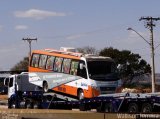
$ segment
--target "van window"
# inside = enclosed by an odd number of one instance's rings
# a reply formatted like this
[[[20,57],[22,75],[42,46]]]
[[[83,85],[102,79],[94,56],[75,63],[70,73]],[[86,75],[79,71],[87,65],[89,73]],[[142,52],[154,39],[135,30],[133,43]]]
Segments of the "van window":
[[[32,55],[31,66],[34,67],[38,67],[39,58],[39,54],[34,54]]]
[[[61,69],[63,58],[59,57],[56,57],[54,65],[54,71],[57,72],[61,72]]]

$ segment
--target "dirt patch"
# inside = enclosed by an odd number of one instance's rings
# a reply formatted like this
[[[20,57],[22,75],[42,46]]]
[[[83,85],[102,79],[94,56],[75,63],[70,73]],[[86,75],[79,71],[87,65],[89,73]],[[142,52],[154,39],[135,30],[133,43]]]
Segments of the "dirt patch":
[[[8,98],[8,96],[6,95],[0,95],[0,100],[7,100]]]

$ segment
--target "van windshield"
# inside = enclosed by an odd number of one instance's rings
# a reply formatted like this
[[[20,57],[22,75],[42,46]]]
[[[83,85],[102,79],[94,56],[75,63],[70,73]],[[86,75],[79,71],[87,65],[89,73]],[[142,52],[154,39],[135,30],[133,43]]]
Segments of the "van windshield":
[[[110,61],[101,60],[99,61],[95,60],[97,61],[89,61],[87,62],[89,75],[90,78],[96,80],[104,80],[108,81],[108,80],[112,81],[114,80],[118,80],[117,70],[116,65],[114,62]]]

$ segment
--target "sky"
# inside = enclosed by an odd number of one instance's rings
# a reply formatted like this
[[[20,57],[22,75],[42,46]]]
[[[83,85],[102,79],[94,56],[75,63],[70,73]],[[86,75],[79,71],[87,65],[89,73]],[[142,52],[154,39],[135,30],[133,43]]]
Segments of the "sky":
[[[138,53],[142,59],[146,60],[150,65],[151,61],[151,49],[149,45],[138,35],[133,31],[128,31],[127,28],[130,27],[137,31],[140,34],[150,43],[150,34],[149,29],[145,27],[145,21],[139,21],[140,18],[149,16],[154,17],[160,17],[160,0],[93,0],[11,0],[0,0],[0,70],[10,70],[12,67],[26,56],[28,56],[29,50],[29,44],[21,39],[26,38],[37,38],[37,42],[33,41],[32,44],[32,49],[43,49],[47,48],[60,49],[60,47],[71,47],[78,48],[87,46],[94,47],[98,50],[101,50],[108,47],[112,47],[121,50],[129,50],[133,53]],[[160,73],[160,46],[156,47],[160,44],[160,20],[153,22],[157,25],[154,28],[154,35],[155,55],[155,69],[156,73]]]

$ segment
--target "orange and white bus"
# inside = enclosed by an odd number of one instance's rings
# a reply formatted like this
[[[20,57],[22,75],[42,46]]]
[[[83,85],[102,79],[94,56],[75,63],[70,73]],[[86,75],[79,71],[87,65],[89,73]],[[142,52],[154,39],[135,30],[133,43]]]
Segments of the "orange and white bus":
[[[118,81],[119,79],[117,73],[117,68],[114,62],[111,58],[86,54],[85,56],[81,53],[62,51],[55,50],[51,49],[46,49],[44,50],[34,50],[32,51],[32,55],[30,59],[30,65],[29,67],[30,77],[29,81],[34,84],[42,88],[43,88],[44,92],[46,92],[50,90],[73,96],[77,96],[77,98],[81,99],[86,98],[90,98],[98,96],[101,94],[115,93],[116,89],[118,86]]]

